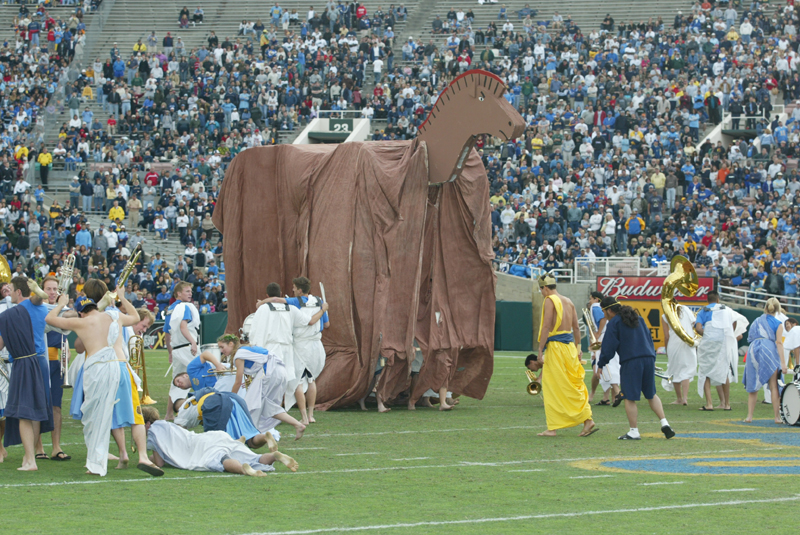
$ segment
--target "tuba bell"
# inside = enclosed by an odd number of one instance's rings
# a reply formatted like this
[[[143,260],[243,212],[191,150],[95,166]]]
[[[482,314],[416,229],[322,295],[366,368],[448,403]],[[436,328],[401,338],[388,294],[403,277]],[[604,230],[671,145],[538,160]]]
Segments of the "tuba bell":
[[[158,403],[149,396],[149,391],[146,372],[146,367],[144,351],[144,341],[141,336],[135,335],[130,338],[128,342],[129,356],[129,363],[131,367],[140,377],[142,381],[142,392],[141,405],[152,405]]]
[[[691,347],[696,347],[700,340],[700,336],[697,332],[688,333],[683,327],[680,321],[678,303],[675,298],[676,289],[686,297],[696,296],[699,286],[698,276],[691,262],[686,258],[680,255],[675,255],[672,259],[670,265],[670,275],[665,278],[662,288],[662,308],[668,323],[678,337]]]
[[[529,369],[524,370],[530,382],[527,386],[526,390],[529,395],[537,395],[541,393],[542,388],[541,383],[537,381],[537,377],[533,371]]]
[[[598,351],[602,346],[602,342],[598,340],[597,331],[595,327],[593,319],[588,309],[584,307],[583,312],[583,317],[587,332],[590,340],[589,347],[590,351]]]

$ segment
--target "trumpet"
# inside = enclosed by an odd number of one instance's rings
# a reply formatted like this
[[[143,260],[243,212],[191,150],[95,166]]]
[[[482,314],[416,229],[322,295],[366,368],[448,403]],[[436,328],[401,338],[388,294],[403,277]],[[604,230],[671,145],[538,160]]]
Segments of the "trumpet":
[[[69,365],[70,349],[67,336],[62,335],[62,342],[59,356],[61,371],[63,378],[62,388],[68,389],[73,387],[69,379]]]
[[[595,327],[593,319],[588,309],[584,307],[583,311],[583,315],[584,321],[588,335],[590,340],[589,347],[590,351],[597,351],[602,347],[602,342],[598,340],[597,331]]]
[[[65,295],[69,293],[69,288],[72,283],[75,262],[76,258],[74,254],[71,254],[67,256],[58,273],[58,290],[59,294]]]
[[[666,380],[671,383],[673,382],[673,375],[667,375],[663,369],[659,367],[655,367],[655,376]]]
[[[117,282],[117,286],[124,286],[127,280],[131,274],[138,260],[142,253],[141,244],[137,244],[137,245],[128,261],[120,273]],[[115,301],[119,300],[116,291],[113,292],[111,292],[111,296]]]
[[[537,395],[541,393],[542,389],[541,383],[537,381],[537,377],[533,371],[529,369],[524,370],[530,382],[527,386],[526,390],[529,395]]]
[[[158,403],[150,397],[147,379],[145,358],[144,351],[144,342],[141,336],[135,335],[130,338],[128,342],[129,358],[129,363],[132,369],[141,377],[142,383],[142,388],[143,392],[141,402],[142,405],[152,405]]]

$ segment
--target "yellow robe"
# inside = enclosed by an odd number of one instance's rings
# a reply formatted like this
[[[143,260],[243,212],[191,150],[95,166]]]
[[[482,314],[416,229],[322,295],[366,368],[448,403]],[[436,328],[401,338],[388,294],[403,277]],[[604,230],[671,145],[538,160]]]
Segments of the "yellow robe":
[[[585,370],[581,364],[575,344],[549,341],[544,352],[544,365],[542,369],[542,393],[548,430],[556,430],[575,426],[581,424],[592,416],[588,393],[584,380]],[[570,334],[571,330],[554,330],[561,326],[563,315],[563,306],[559,297],[553,295],[546,297],[553,302],[556,313],[555,329],[547,335],[550,337],[561,334]],[[544,305],[543,305],[540,325],[544,325]],[[539,340],[542,333],[540,329]]]

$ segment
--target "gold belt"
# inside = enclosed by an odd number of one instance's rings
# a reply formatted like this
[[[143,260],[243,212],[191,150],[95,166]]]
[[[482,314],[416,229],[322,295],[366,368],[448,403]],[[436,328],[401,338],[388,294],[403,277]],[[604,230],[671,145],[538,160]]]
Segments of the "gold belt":
[[[203,418],[202,409],[204,402],[207,398],[215,394],[213,393],[209,393],[205,395],[197,402],[197,408],[199,420]]]
[[[14,359],[10,362],[13,363],[13,361],[20,360],[27,358],[34,357],[38,356],[38,353],[28,355],[19,357],[11,357]]]

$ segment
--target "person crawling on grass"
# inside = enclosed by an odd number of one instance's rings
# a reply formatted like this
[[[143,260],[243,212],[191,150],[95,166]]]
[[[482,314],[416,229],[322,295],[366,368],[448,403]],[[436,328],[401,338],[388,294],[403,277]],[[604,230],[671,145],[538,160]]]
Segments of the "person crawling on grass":
[[[174,423],[188,430],[202,424],[205,432],[214,431],[225,431],[230,437],[238,440],[243,437],[247,446],[253,449],[258,449],[268,444],[271,452],[277,451],[278,446],[276,440],[281,435],[273,436],[273,429],[263,434],[256,428],[249,414],[245,400],[239,396],[230,392],[219,392],[211,388],[201,388],[185,399],[176,400],[174,410],[176,415]]]
[[[149,459],[160,468],[166,464],[182,469],[196,471],[226,472],[262,478],[268,472],[274,470],[273,463],[277,461],[282,463],[293,472],[297,471],[298,463],[292,458],[277,451],[259,455],[246,447],[242,441],[233,439],[223,431],[211,431],[199,434],[187,430],[173,423],[161,420],[158,410],[151,406],[144,406],[142,410],[147,431],[147,448],[153,452]]]

